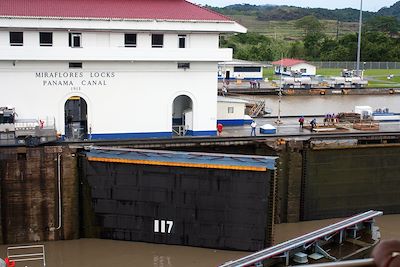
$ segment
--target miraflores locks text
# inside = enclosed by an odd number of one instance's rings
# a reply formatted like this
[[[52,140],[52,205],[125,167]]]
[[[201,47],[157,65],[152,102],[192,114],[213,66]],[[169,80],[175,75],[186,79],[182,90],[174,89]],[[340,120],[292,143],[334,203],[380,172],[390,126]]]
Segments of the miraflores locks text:
[[[44,86],[67,86],[71,87],[90,86],[107,86],[109,78],[115,78],[115,72],[108,72],[104,71],[102,72],[36,72],[35,77],[39,79],[43,79],[41,84]]]

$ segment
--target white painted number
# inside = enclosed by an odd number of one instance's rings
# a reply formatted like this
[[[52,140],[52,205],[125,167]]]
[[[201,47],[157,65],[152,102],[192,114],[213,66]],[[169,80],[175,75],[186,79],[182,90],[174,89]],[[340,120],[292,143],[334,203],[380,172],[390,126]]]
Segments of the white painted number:
[[[173,225],[173,221],[168,221],[166,222],[168,226],[168,233],[171,233]]]
[[[174,222],[172,221],[158,220],[154,220],[154,232],[157,233],[171,233],[173,226]],[[167,229],[166,227],[167,225]]]

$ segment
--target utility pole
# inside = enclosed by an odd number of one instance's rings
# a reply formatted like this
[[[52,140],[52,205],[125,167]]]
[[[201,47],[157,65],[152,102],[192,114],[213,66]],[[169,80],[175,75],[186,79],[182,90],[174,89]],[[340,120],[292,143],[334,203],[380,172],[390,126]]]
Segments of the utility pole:
[[[278,94],[278,117],[276,123],[278,125],[282,124],[281,117],[281,110],[282,92],[282,80],[283,64],[282,66],[283,55],[282,55],[280,67],[280,82]]]
[[[340,39],[339,38],[339,32],[340,22],[341,21],[337,20],[337,24],[336,35],[336,40]]]
[[[360,8],[359,25],[358,41],[357,56],[357,77],[360,77],[360,67],[361,49],[361,40],[362,22],[363,4],[363,0],[361,0]]]

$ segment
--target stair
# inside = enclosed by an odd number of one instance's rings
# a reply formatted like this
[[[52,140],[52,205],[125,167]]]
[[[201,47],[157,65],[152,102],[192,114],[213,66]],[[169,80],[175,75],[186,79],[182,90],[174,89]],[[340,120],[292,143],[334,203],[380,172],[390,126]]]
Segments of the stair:
[[[260,113],[264,111],[265,107],[265,102],[263,101],[257,101],[257,103],[256,101],[251,109],[250,108],[249,115],[251,117],[257,117],[261,114]]]

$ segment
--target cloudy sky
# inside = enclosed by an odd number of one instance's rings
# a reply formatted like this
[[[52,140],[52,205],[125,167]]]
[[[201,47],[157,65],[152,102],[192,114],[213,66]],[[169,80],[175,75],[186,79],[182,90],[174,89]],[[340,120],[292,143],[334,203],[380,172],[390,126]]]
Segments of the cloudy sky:
[[[359,9],[360,5],[360,0],[336,0],[332,1],[322,0],[306,0],[308,1],[300,0],[190,0],[190,1],[198,4],[216,6],[222,7],[228,5],[245,3],[259,5],[267,4],[280,5],[289,5],[305,7],[317,7],[333,9],[338,8],[344,8],[349,7]],[[385,6],[390,6],[399,0],[363,0],[363,10],[376,11]]]

